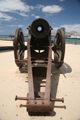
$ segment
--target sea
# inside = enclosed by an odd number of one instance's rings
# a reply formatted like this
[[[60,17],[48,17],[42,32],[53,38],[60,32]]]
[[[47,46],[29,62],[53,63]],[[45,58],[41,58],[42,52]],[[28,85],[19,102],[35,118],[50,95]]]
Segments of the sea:
[[[78,43],[77,44],[79,43],[80,45],[80,38],[65,38],[65,42],[68,43],[76,43],[74,44]],[[11,41],[15,40],[14,39],[14,36],[4,35],[0,35],[0,40]],[[28,36],[24,36],[24,40],[27,41],[28,40]],[[55,39],[56,38],[52,36],[51,38],[54,42]]]

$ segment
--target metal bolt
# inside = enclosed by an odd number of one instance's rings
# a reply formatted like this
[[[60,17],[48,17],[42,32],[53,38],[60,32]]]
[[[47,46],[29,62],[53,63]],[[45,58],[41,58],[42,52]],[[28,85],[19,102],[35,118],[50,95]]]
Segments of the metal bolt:
[[[62,98],[62,103],[64,103],[64,98]]]
[[[22,104],[20,104],[20,107],[22,107]]]
[[[37,101],[33,102],[36,104],[37,104]]]
[[[51,105],[52,105],[51,101],[50,104]]]
[[[44,104],[44,101],[42,101],[42,104]]]
[[[17,100],[17,96],[16,94],[15,101]]]
[[[29,104],[29,101],[26,103]]]

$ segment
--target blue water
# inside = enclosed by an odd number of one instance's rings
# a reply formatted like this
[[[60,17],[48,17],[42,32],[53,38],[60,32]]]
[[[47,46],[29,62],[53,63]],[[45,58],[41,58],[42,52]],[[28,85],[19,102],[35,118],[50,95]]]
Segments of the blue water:
[[[65,42],[76,43],[80,43],[80,38],[65,38]],[[14,37],[11,38],[10,36],[6,35],[4,36],[0,36],[0,40],[8,40],[6,41],[14,40]],[[24,36],[25,41],[27,41],[28,40],[28,36]],[[54,42],[55,37],[51,37],[51,38]]]
[[[14,39],[14,37],[11,37],[7,35],[1,35],[0,38],[0,40],[4,40],[9,41]]]
[[[65,38],[65,41],[68,42],[79,43],[80,43],[80,38]]]
[[[80,38],[65,38],[65,42],[76,43],[74,42],[79,43],[80,43]],[[52,37],[53,42],[55,39],[55,37]]]

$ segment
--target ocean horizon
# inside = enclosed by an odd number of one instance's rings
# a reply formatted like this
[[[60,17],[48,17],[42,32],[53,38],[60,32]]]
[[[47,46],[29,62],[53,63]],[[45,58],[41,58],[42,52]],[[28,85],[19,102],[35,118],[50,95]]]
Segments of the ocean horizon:
[[[11,41],[15,40],[14,39],[14,36],[6,35],[0,35],[0,40]],[[80,43],[80,38],[65,38],[65,42],[74,43]],[[27,41],[28,40],[28,36],[24,36],[24,40]],[[55,39],[56,38],[52,36],[51,38],[54,42]]]

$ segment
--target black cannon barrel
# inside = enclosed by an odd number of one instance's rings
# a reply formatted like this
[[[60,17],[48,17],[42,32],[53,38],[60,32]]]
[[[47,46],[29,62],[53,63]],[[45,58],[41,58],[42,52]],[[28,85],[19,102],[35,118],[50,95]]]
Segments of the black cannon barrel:
[[[41,39],[47,36],[49,32],[49,23],[45,20],[41,18],[37,18],[39,19],[34,20],[31,25],[31,32],[34,37]]]

